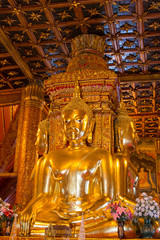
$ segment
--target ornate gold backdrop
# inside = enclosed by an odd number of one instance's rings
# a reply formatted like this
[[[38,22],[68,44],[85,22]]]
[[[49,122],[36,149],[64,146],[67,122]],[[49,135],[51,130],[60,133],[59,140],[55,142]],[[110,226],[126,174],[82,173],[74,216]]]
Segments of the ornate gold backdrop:
[[[52,104],[50,118],[50,126],[51,130],[50,141],[50,149],[63,148],[63,134],[61,131],[60,111],[70,100],[73,94],[74,85],[76,80],[78,80],[81,91],[81,96],[85,101],[92,109],[94,113],[96,121],[96,124],[93,141],[93,145],[101,148],[101,147],[113,153],[114,151],[114,137],[113,122],[115,117],[115,113],[117,108],[119,104],[120,97],[119,83],[117,75],[112,71],[108,70],[107,66],[105,62],[102,57],[104,49],[104,43],[100,37],[95,35],[83,35],[76,38],[72,45],[73,58],[71,60],[68,66],[66,73],[57,75],[53,75],[52,77],[45,81],[46,90],[52,101]]]

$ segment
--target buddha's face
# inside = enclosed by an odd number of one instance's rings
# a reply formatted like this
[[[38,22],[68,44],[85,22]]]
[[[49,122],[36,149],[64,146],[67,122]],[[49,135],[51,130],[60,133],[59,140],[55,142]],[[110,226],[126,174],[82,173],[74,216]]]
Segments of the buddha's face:
[[[62,115],[64,127],[64,132],[66,136],[68,141],[74,141],[81,139],[85,139],[87,136],[89,124],[89,121],[88,116],[84,110],[77,109],[75,110],[69,110],[63,113],[65,114]]]

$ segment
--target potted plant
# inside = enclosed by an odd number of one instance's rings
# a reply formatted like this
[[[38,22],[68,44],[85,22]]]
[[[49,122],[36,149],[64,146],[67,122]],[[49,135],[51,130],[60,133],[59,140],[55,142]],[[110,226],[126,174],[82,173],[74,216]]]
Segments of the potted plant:
[[[155,229],[153,225],[154,225],[155,221],[159,219],[159,208],[158,204],[155,200],[154,201],[152,196],[148,196],[146,193],[142,193],[140,197],[136,199],[136,203],[133,221],[134,224],[138,226],[141,232],[142,237],[145,238],[152,238],[155,233]]]

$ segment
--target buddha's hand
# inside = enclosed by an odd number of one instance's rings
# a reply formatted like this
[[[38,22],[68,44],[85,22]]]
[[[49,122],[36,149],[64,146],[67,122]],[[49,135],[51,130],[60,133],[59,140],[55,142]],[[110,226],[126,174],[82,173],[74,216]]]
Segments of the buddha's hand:
[[[30,232],[30,215],[28,214],[23,214],[25,213],[21,214],[19,217],[20,225],[20,234],[23,236],[29,236]]]

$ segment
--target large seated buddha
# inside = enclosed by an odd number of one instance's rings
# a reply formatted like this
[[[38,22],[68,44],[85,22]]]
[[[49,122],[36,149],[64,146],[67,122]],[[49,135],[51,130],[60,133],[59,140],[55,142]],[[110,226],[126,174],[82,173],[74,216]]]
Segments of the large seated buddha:
[[[34,170],[37,174],[34,174],[35,182],[40,186],[37,191],[34,191],[34,196],[23,211],[20,218],[21,230],[21,234],[25,236],[29,234],[31,225],[33,227],[37,221],[42,224],[68,224],[76,230],[77,232],[83,215],[86,231],[86,236],[116,236],[117,232],[116,223],[106,215],[106,207],[110,199],[118,194],[120,189],[124,187],[124,179],[119,178],[120,172],[123,177],[124,172],[124,163],[119,163],[123,165],[123,166],[119,167],[108,151],[101,149],[87,146],[87,141],[91,143],[92,133],[94,127],[95,121],[93,114],[90,108],[81,98],[78,84],[76,84],[72,100],[66,105],[62,111],[62,115],[65,138],[68,143],[66,148],[59,150],[50,151],[44,154],[37,163]],[[134,203],[122,195],[121,197],[132,207]]]

